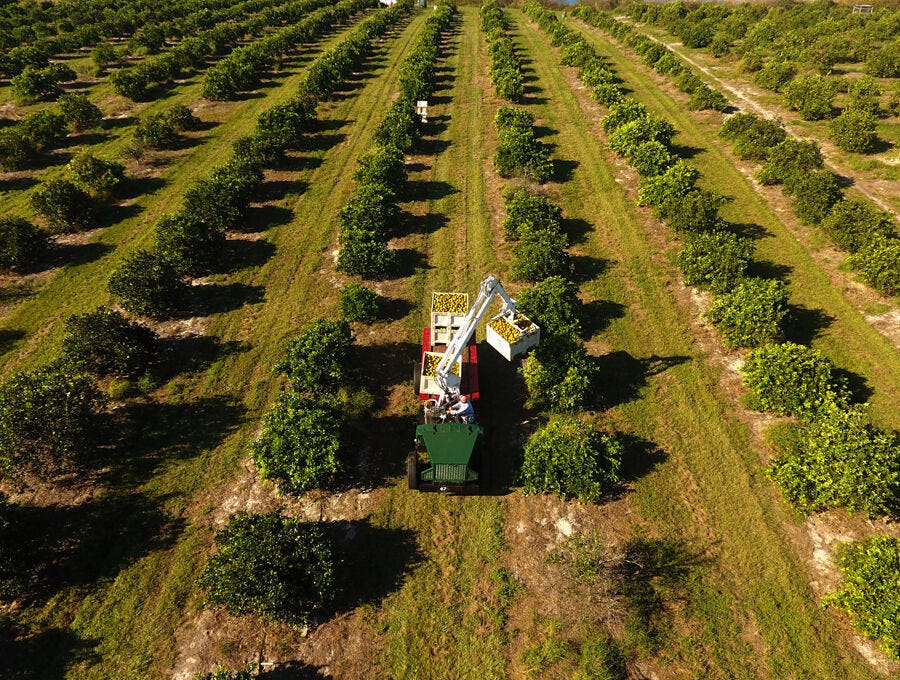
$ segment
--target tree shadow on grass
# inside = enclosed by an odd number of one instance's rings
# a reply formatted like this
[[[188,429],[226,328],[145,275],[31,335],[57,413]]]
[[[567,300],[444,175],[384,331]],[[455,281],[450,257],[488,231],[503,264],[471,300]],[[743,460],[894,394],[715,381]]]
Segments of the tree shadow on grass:
[[[623,350],[597,357],[596,362],[599,372],[597,391],[600,404],[603,408],[609,408],[638,399],[641,392],[648,384],[647,378],[659,374],[670,368],[684,363],[691,358],[686,356],[660,357],[655,355],[639,360]]]
[[[444,152],[451,145],[451,141],[446,139],[430,138],[423,138],[416,144],[415,151],[419,154],[429,156],[437,156]]]
[[[594,228],[592,224],[580,218],[562,218],[562,230],[568,238],[570,244],[579,244],[587,241],[587,235],[593,232]]]
[[[390,342],[373,345],[364,345],[354,344],[353,349],[353,360],[356,365],[365,369],[361,374],[361,382],[364,387],[376,394],[383,393],[386,388],[402,384],[411,380],[412,376],[412,364],[420,360],[421,347],[418,343],[402,342]]]
[[[289,195],[300,196],[306,192],[309,186],[308,182],[298,179],[293,179],[289,180],[267,180],[262,184],[258,193],[254,199],[261,202],[282,200]],[[287,210],[286,208],[271,206],[279,210]],[[267,209],[269,206],[261,206]]]
[[[258,233],[267,230],[272,227],[290,223],[295,214],[287,208],[275,205],[266,204],[259,206],[251,206],[245,210],[244,217],[238,225],[240,233]],[[297,182],[304,190],[308,185],[303,182]]]
[[[413,310],[413,305],[407,300],[400,298],[382,298],[380,302],[379,312],[379,318],[387,320],[399,320],[404,318]]]
[[[788,305],[788,313],[781,324],[785,339],[798,344],[808,345],[835,321],[835,317],[820,309],[810,308],[800,305]]]
[[[729,222],[727,225],[728,230],[741,237],[756,240],[772,235],[764,226],[753,223],[741,223]]]
[[[196,373],[207,369],[214,363],[228,356],[249,350],[249,344],[239,341],[223,341],[216,336],[196,335],[188,335],[168,339],[165,343],[163,355],[158,368],[154,371],[154,375],[165,381],[183,373]]]
[[[106,493],[78,505],[51,505],[43,506],[11,504],[6,507],[10,525],[3,531],[3,541],[18,547],[13,566],[28,577],[16,599],[34,605],[46,602],[64,588],[88,586],[98,581],[114,578],[122,569],[148,553],[170,547],[184,529],[184,519],[171,517],[163,510],[164,498],[126,491]]]
[[[73,267],[91,263],[103,257],[115,248],[110,244],[94,242],[80,244],[56,243],[50,248],[42,259],[34,263],[26,270],[30,273],[41,271],[57,267]]]
[[[403,529],[391,529],[374,526],[367,520],[327,522],[324,527],[334,538],[336,555],[340,564],[336,576],[339,594],[334,603],[334,612],[349,611],[363,604],[377,604],[400,587],[405,577],[422,558],[416,543],[416,537],[414,531]]]
[[[164,461],[190,460],[204,451],[210,451],[220,445],[228,435],[242,423],[246,409],[232,399],[221,397],[208,397],[180,403],[177,393],[171,402],[139,401],[131,402],[116,411],[112,416],[110,446],[99,453],[106,458],[99,462],[110,466],[104,477],[110,486],[130,488],[149,479]]]
[[[582,317],[583,339],[589,339],[606,329],[610,324],[613,319],[623,318],[626,313],[626,307],[619,303],[607,300],[594,300],[584,304]]]
[[[705,150],[701,148],[686,145],[674,144],[669,149],[671,153],[681,159],[688,160],[693,158]]]
[[[121,117],[104,118],[101,122],[101,126],[106,130],[118,129],[134,125],[137,123],[137,118],[132,116],[125,116]]]
[[[751,260],[745,273],[746,277],[755,277],[777,279],[784,280],[794,268],[788,265],[761,260]]]
[[[430,212],[423,215],[414,215],[401,211],[400,217],[393,228],[392,237],[404,237],[413,234],[427,234],[435,232],[449,223],[449,217],[441,213]]]
[[[191,291],[192,304],[190,306],[191,315],[205,316],[232,311],[250,304],[258,304],[264,301],[266,287],[235,282],[228,284],[207,284],[192,286]]]
[[[137,203],[127,204],[128,205],[117,204],[103,205],[97,212],[97,226],[103,228],[112,226],[126,219],[134,217],[143,212],[145,208]]]
[[[620,498],[630,491],[630,483],[638,480],[650,473],[659,465],[667,460],[668,454],[653,442],[631,433],[618,433],[614,438],[624,446],[624,453],[619,471],[619,482],[605,492],[604,499],[606,501]]]
[[[304,150],[324,152],[328,151],[344,141],[348,135],[341,133],[333,133],[329,134],[323,133],[317,133],[312,135],[305,137],[302,144]]]
[[[116,196],[118,200],[135,198],[141,195],[152,194],[167,184],[166,180],[160,177],[137,178],[129,177],[116,189]]]
[[[67,677],[69,668],[76,664],[82,663],[91,664],[99,662],[100,658],[95,650],[100,640],[84,638],[68,628],[48,628],[35,632],[11,623],[7,620],[0,625],[0,677],[12,680],[42,680]]]
[[[459,189],[455,187],[448,182],[433,180],[411,180],[406,183],[404,191],[404,198],[409,201],[420,201],[435,200],[459,193]]]
[[[222,265],[220,269],[222,273],[232,273],[246,269],[261,267],[273,257],[276,251],[276,246],[270,241],[263,239],[254,240],[236,239],[227,239],[223,245],[222,252]]]
[[[832,375],[838,382],[842,382],[849,389],[850,403],[862,404],[866,402],[874,395],[874,389],[870,386],[866,377],[852,371],[837,367],[832,370]]]
[[[425,255],[421,252],[417,250],[406,248],[393,250],[397,256],[397,263],[393,277],[400,278],[411,276],[419,271],[433,268],[428,263]]]
[[[0,191],[4,192],[23,191],[35,186],[38,184],[38,180],[34,177],[30,176],[19,176],[21,177],[16,177],[0,180]]]
[[[553,181],[560,183],[564,183],[570,181],[574,174],[575,169],[580,165],[578,161],[574,160],[569,160],[553,159]]]
[[[610,263],[607,259],[584,255],[570,255],[573,266],[573,270],[572,279],[577,282],[585,282],[594,280],[608,270]]]
[[[261,680],[333,680],[334,675],[328,674],[321,670],[323,667],[314,666],[300,661],[288,661],[284,662],[276,662],[274,666],[267,668],[259,673],[257,677]]]
[[[0,357],[13,349],[21,339],[25,337],[26,333],[21,330],[0,329]]]

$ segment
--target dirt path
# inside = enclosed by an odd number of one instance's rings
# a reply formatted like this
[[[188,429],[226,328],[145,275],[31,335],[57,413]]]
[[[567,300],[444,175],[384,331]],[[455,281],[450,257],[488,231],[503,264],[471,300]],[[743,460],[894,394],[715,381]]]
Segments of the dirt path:
[[[751,111],[766,119],[772,120],[779,119],[789,134],[796,139],[807,139],[802,136],[791,126],[790,122],[785,122],[781,117],[758,101],[754,96],[751,90],[734,85],[720,78],[708,68],[703,66],[678,48],[683,47],[681,42],[666,42],[648,34],[648,37],[669,49],[694,68],[701,72],[720,87],[730,93],[743,104],[737,108]],[[854,188],[882,209],[892,215],[896,219],[900,220],[900,214],[876,194],[868,181],[855,178],[852,171],[840,165],[827,156],[827,144],[823,145],[821,140],[817,140],[823,153],[826,166],[841,176],[850,180]],[[634,24],[626,16],[616,16],[617,20]]]

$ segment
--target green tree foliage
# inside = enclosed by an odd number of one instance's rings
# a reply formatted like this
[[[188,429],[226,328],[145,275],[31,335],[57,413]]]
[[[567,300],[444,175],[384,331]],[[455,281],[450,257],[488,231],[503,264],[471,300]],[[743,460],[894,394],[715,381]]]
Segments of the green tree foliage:
[[[583,315],[583,304],[578,296],[578,286],[572,280],[559,276],[551,276],[522,291],[518,297],[518,309],[540,326],[545,339],[549,335],[558,335],[574,337],[580,335]]]
[[[8,171],[22,169],[34,163],[41,152],[58,145],[68,135],[67,122],[64,116],[56,109],[44,109],[27,115],[15,126],[0,129],[0,167]]]
[[[91,58],[95,66],[99,69],[118,63],[120,59],[119,53],[113,45],[105,41],[101,41],[94,46],[91,51]]]
[[[500,107],[494,120],[498,132],[499,142],[494,158],[494,164],[499,174],[504,177],[520,176],[541,183],[547,181],[553,173],[553,167],[548,148],[536,139],[533,126],[533,116],[522,109],[514,109],[510,107]]]
[[[848,94],[847,110],[852,110],[872,114],[870,115],[877,116],[880,108],[879,99],[883,93],[875,80],[871,76],[865,75],[851,82],[849,87]]]
[[[355,173],[354,178],[360,186],[384,186],[395,195],[399,194],[406,185],[407,175],[404,156],[401,150],[395,146],[390,144],[383,146],[377,146],[370,152],[359,159],[359,167]]]
[[[275,372],[287,374],[295,391],[319,394],[326,392],[333,392],[345,383],[350,373],[348,365],[349,354],[353,339],[349,324],[342,320],[318,319],[312,323],[295,339],[288,345],[285,358],[275,367]]]
[[[868,153],[874,150],[877,138],[876,133],[877,119],[875,115],[869,112],[852,109],[847,109],[829,123],[830,136],[837,146],[845,151],[857,153]]]
[[[52,64],[43,68],[27,65],[21,72],[10,79],[14,96],[19,103],[26,104],[38,100],[50,99],[61,92],[60,83],[74,80],[77,76],[75,72],[67,66],[60,64]]]
[[[677,255],[676,262],[683,274],[686,284],[710,290],[715,293],[725,293],[732,289],[741,281],[753,250],[752,241],[727,231],[714,230],[709,232],[702,232],[689,235],[683,248]]]
[[[832,117],[832,104],[836,91],[835,81],[827,77],[819,75],[803,75],[796,78],[783,88],[785,106],[799,112],[802,118],[809,121],[826,119]]]
[[[774,60],[770,60],[758,71],[754,74],[753,79],[757,84],[767,89],[778,92],[782,91],[785,86],[790,83],[796,73],[796,68],[792,63]]]
[[[782,184],[784,192],[789,194],[793,193],[800,178],[810,172],[823,168],[824,164],[823,158],[818,145],[814,140],[799,140],[791,138],[787,138],[769,150],[765,161],[757,174],[759,181],[765,184]]]
[[[875,77],[892,78],[900,77],[900,40],[894,40],[893,42],[871,51],[866,61],[865,70],[867,74]]]
[[[96,126],[102,119],[103,115],[101,110],[82,93],[62,94],[58,99],[58,105],[59,111],[68,123],[76,131],[81,131]]]
[[[26,266],[36,260],[46,249],[48,245],[48,234],[25,219],[13,217],[2,217],[0,221],[0,269],[8,269]]]
[[[55,233],[63,233],[90,228],[95,218],[93,202],[88,194],[69,180],[52,179],[45,182],[31,194],[31,204],[35,212],[46,219],[51,230]]]
[[[165,260],[174,267],[180,276],[196,277],[210,272],[220,262],[222,246],[226,243],[224,230],[201,220],[194,213],[184,210],[176,214],[162,216],[155,226],[156,241],[154,250]]]
[[[163,112],[143,116],[139,118],[135,133],[138,143],[148,148],[157,150],[162,149],[170,149],[176,147],[181,138],[175,125],[164,112]]]
[[[868,284],[885,295],[895,295],[900,293],[900,239],[880,237],[875,237],[850,258],[850,263]]]
[[[152,330],[142,324],[131,321],[118,311],[102,306],[92,312],[68,317],[65,323],[65,336],[63,340],[63,352],[69,364],[97,376],[131,376],[145,372],[160,356],[160,343],[158,335]]]
[[[193,114],[192,110],[183,104],[175,104],[167,109],[164,114],[167,120],[177,132],[198,130],[202,123],[200,119]]]
[[[548,229],[535,229],[519,226],[519,239],[512,248],[514,259],[511,265],[511,275],[514,280],[539,281],[550,276],[571,274],[572,268],[571,259],[565,249],[568,245],[568,240],[565,234]]]
[[[325,487],[341,469],[341,406],[335,397],[326,395],[315,397],[290,389],[281,393],[264,418],[262,433],[253,446],[252,457],[264,478],[277,482],[282,490],[300,495],[307,490]]]
[[[313,613],[328,604],[335,595],[335,560],[332,543],[319,524],[284,517],[280,513],[258,514],[239,512],[231,517],[227,526],[217,534],[215,540],[220,549],[209,560],[198,581],[207,594],[209,603],[224,606],[231,615],[254,613],[274,621],[282,621],[295,625],[304,625]]]
[[[360,184],[355,193],[340,212],[339,221],[343,229],[370,232],[380,239],[387,239],[399,220],[400,212],[394,192],[387,185],[373,184]]]
[[[787,312],[787,293],[784,285],[781,281],[772,279],[750,278],[744,280],[729,292],[715,297],[712,306],[705,316],[719,330],[727,347],[756,347],[775,341],[781,334],[780,324]]]
[[[420,124],[419,118],[415,114],[415,101],[401,96],[392,105],[376,129],[374,135],[375,142],[382,146],[392,145],[405,153],[409,152],[421,137]]]
[[[752,408],[774,412],[781,415],[794,415],[803,420],[811,420],[829,403],[843,403],[846,399],[846,389],[833,372],[833,364],[817,350],[798,344],[787,342],[782,344],[765,345],[750,351],[741,370],[743,382],[751,391],[750,404]]]
[[[44,476],[52,474],[77,457],[88,452],[93,444],[98,430],[98,416],[104,404],[102,397],[88,376],[71,372],[58,365],[49,365],[31,372],[16,372],[0,386],[0,472],[9,478],[17,479],[30,474]]]
[[[890,536],[875,535],[861,541],[845,544],[839,553],[838,566],[843,577],[839,589],[824,599],[824,604],[836,606],[845,611],[853,621],[854,626],[876,641],[892,658],[900,658],[900,540]]]
[[[66,167],[72,179],[82,190],[94,192],[98,196],[109,196],[125,181],[125,169],[123,165],[117,162],[96,157],[86,150],[71,160]]]
[[[543,340],[539,346],[528,356],[520,370],[525,380],[530,404],[553,411],[565,412],[578,410],[586,405],[594,395],[598,373],[596,365],[588,354],[584,345],[570,336],[551,336]]]
[[[638,204],[651,206],[655,216],[662,218],[666,218],[676,210],[685,196],[693,190],[700,173],[693,167],[681,161],[677,161],[661,175],[641,178],[638,194]]]
[[[806,224],[819,224],[828,216],[834,205],[840,201],[843,197],[836,175],[829,171],[823,170],[804,174],[798,178],[794,186],[794,194],[793,209],[798,218]]]
[[[343,286],[339,292],[339,306],[344,319],[348,321],[371,322],[378,318],[381,305],[381,298],[376,291],[356,282],[352,282]]]
[[[660,175],[677,162],[678,158],[668,150],[667,146],[658,141],[654,140],[637,145],[632,152],[629,161],[633,168],[638,172],[641,177],[648,177]]]
[[[647,142],[656,141],[668,148],[675,131],[674,126],[663,118],[649,116],[624,123],[615,129],[609,136],[608,144],[612,150],[630,160],[638,147]]]
[[[140,249],[126,256],[123,262],[112,274],[107,286],[108,291],[118,298],[123,307],[130,312],[156,319],[169,318],[185,306],[189,289],[182,279],[175,265],[158,252]]]
[[[696,88],[691,94],[688,103],[688,108],[692,110],[706,110],[725,111],[729,106],[729,102],[723,93],[704,84],[700,87]]]
[[[544,196],[532,193],[528,188],[523,187],[513,191],[507,192],[504,198],[507,216],[503,223],[506,240],[519,240],[520,230],[545,230],[561,233],[562,229],[562,209]]]
[[[826,401],[809,424],[803,427],[798,437],[772,461],[768,473],[791,503],[806,513],[842,506],[851,512],[862,511],[870,516],[895,515],[900,508],[900,436],[877,429],[866,422],[863,406]]]
[[[298,148],[303,139],[305,133],[309,130],[310,122],[315,119],[315,109],[316,101],[311,95],[297,96],[285,102],[277,104],[260,113],[257,119],[257,134],[284,147],[291,148]]]
[[[674,230],[684,233],[693,233],[709,231],[722,226],[722,221],[718,214],[719,208],[726,202],[726,198],[718,194],[704,190],[694,189],[680,198],[674,195],[667,201],[655,208],[655,213],[666,218],[669,224]]]
[[[251,663],[244,668],[233,673],[221,666],[217,666],[216,670],[205,674],[199,671],[193,680],[254,680],[255,676],[253,672],[256,668],[256,665]]]
[[[748,114],[736,113],[725,120],[720,131],[722,137],[732,142],[735,153],[742,159],[749,160],[765,160],[770,150],[785,140],[787,136],[783,127],[778,123],[761,119],[754,114]]]
[[[821,223],[820,227],[838,247],[853,253],[857,252],[878,237],[890,238],[895,234],[895,225],[890,215],[866,201],[857,199],[846,199],[836,202],[829,215]]]
[[[605,132],[609,134],[627,123],[649,117],[649,113],[644,105],[631,98],[626,98],[621,103],[615,104],[610,106],[608,115],[601,120],[601,124]]]
[[[338,269],[352,275],[358,275],[365,279],[379,279],[387,277],[397,269],[397,256],[395,251],[390,249],[385,241],[372,231],[353,229],[343,229],[339,237],[340,249],[338,257]]]
[[[525,445],[524,458],[521,474],[525,494],[552,493],[564,499],[574,498],[583,503],[595,503],[601,498],[604,487],[616,483],[624,452],[623,445],[610,435],[598,432],[589,424],[571,416],[562,415],[552,417],[545,425],[536,431]]]

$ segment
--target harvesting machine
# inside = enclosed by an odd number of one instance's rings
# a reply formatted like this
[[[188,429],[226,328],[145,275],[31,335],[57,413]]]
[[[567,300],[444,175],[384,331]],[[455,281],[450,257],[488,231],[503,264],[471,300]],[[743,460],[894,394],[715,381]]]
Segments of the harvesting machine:
[[[480,450],[484,432],[483,427],[475,422],[454,422],[447,409],[463,394],[477,404],[480,394],[477,349],[474,339],[475,330],[490,308],[495,297],[500,296],[502,303],[501,311],[491,318],[487,326],[487,342],[509,361],[539,343],[540,328],[516,310],[516,301],[510,297],[496,277],[490,275],[482,281],[475,303],[469,308],[467,293],[432,293],[431,324],[422,330],[422,358],[415,371],[416,392],[423,403],[415,436],[415,446],[407,461],[408,483],[410,489],[467,490],[480,488],[483,481],[484,456]]]

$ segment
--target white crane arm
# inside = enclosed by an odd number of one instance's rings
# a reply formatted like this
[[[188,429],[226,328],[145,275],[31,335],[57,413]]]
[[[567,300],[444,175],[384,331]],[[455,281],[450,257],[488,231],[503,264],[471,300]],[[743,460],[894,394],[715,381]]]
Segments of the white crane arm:
[[[481,320],[486,313],[496,295],[500,295],[503,301],[502,314],[511,318],[516,310],[516,301],[509,296],[498,279],[490,274],[482,281],[478,295],[460,327],[451,340],[438,365],[435,372],[436,379],[442,390],[442,395],[458,393],[461,376],[452,373],[452,367],[459,359]]]

